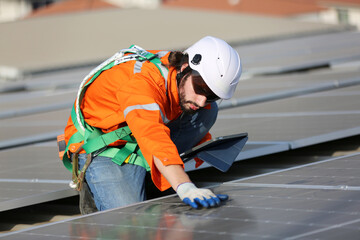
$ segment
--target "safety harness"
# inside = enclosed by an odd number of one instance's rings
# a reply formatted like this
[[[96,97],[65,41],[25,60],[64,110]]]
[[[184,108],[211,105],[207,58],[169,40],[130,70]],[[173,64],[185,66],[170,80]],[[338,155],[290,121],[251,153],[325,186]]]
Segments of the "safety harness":
[[[168,69],[161,63],[160,56],[166,53],[156,54],[151,53],[133,44],[130,48],[121,50],[94,69],[84,78],[80,85],[77,95],[76,101],[71,112],[71,119],[77,131],[69,140],[66,146],[65,141],[64,134],[58,136],[59,155],[62,160],[65,167],[72,172],[72,181],[69,185],[80,192],[87,167],[89,166],[93,157],[98,156],[103,156],[111,158],[113,162],[119,165],[126,163],[138,165],[143,167],[150,172],[150,167],[141,152],[136,140],[132,135],[128,126],[123,127],[107,133],[103,133],[100,129],[93,127],[86,123],[80,109],[80,105],[82,101],[85,92],[92,82],[104,71],[110,69],[118,64],[133,60],[137,61],[134,68],[134,72],[139,71],[138,67],[142,65],[143,62],[148,61],[152,63],[157,67],[167,83],[167,79]],[[85,164],[81,170],[78,167],[78,156],[82,148],[87,154],[87,158]],[[70,145],[76,143],[80,143],[84,142],[75,152],[71,154],[71,159],[68,153]],[[120,148],[114,147],[109,147],[109,145],[118,140],[125,140],[126,144]]]

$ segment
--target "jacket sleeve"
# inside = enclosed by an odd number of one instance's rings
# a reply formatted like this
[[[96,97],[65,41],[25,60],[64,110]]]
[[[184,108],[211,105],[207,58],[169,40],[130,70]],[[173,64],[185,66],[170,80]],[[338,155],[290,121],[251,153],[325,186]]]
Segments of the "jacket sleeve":
[[[170,130],[164,123],[166,116],[165,110],[164,110],[166,102],[166,95],[162,88],[158,86],[150,79],[137,73],[130,83],[121,88],[117,95],[117,97],[124,115],[124,118],[136,139],[143,154],[151,169],[151,174],[154,184],[162,191],[167,189],[172,186],[167,181],[160,173],[155,166],[153,156],[155,156],[161,160],[164,165],[178,164],[184,166],[176,147],[170,137]]]

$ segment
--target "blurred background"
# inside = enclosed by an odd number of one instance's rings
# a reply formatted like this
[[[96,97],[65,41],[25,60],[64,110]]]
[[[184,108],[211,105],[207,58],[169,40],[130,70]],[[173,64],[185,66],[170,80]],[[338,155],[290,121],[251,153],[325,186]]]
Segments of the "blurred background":
[[[330,24],[345,24],[357,26],[359,29],[360,23],[360,3],[356,0],[261,0],[201,0],[192,1],[190,0],[93,0],[2,0],[0,3],[0,22],[6,22],[15,21],[29,18],[50,15],[103,9],[108,8],[119,8],[123,9],[134,8],[154,9],[162,7],[189,8],[205,10],[226,11],[236,13],[254,14],[295,19],[301,21],[329,23]]]
[[[135,43],[145,48],[160,49],[179,49],[187,46],[205,35],[215,35],[235,44],[257,42],[266,40],[336,31],[340,29],[360,29],[360,1],[356,0],[194,0],[38,0],[0,0],[0,84],[9,81],[18,81],[37,73],[47,71],[95,64],[122,48]]]

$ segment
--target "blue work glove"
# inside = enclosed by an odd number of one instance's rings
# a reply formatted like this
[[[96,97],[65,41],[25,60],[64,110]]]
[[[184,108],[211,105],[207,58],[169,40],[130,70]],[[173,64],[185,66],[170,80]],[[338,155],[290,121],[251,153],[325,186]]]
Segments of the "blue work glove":
[[[224,201],[228,199],[228,195],[225,195],[221,194],[215,195],[212,191],[208,189],[198,188],[192,183],[188,182],[184,183],[183,183],[178,186],[176,191],[181,200],[186,204],[191,206],[193,208],[197,209],[202,206],[206,208],[219,206],[221,201]]]

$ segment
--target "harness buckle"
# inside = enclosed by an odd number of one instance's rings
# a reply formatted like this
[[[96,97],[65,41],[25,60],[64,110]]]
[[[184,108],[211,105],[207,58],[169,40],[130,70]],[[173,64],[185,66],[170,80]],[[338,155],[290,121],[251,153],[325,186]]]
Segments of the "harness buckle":
[[[81,170],[78,169],[78,157],[80,152],[82,148],[82,146],[80,146],[76,152],[72,154],[72,162],[73,166],[72,173],[72,182],[69,183],[70,187],[78,191],[80,191],[82,187],[85,176],[85,173],[92,160],[92,155],[91,153],[87,154],[86,162]]]

